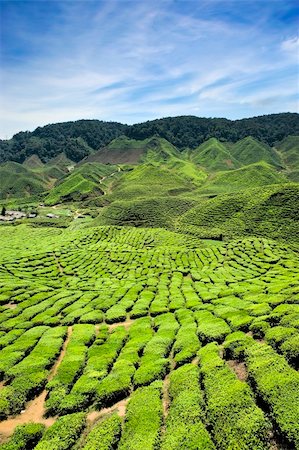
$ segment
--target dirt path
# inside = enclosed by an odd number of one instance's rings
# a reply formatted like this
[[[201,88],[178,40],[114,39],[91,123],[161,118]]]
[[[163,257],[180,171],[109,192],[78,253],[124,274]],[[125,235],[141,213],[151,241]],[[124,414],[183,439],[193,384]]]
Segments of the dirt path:
[[[111,324],[105,324],[108,326],[109,330],[112,330],[119,326],[123,326],[127,329],[131,326],[134,321],[135,320],[128,319],[127,320],[123,322],[119,322]]]
[[[235,360],[227,360],[227,363],[229,366],[234,372],[240,381],[246,381],[248,377],[248,375],[246,367],[244,362],[239,362]]]
[[[63,268],[60,264],[59,260],[54,252],[53,251],[53,255],[56,263],[59,270],[62,275],[64,274]]]
[[[26,409],[16,416],[0,422],[0,434],[2,439],[6,439],[13,434],[13,433],[17,425],[22,425],[29,422],[41,423],[48,427],[52,425],[56,421],[56,417],[46,418],[44,417],[45,411],[45,400],[47,395],[47,391],[43,390],[41,394],[26,405]],[[52,368],[49,374],[48,380],[50,381],[56,374],[59,366],[65,355],[67,345],[68,345],[72,332],[72,327],[68,327],[67,337],[64,343],[60,354],[56,362]]]
[[[16,308],[17,306],[17,304],[12,303],[8,303],[4,305],[3,306],[8,309],[12,309],[12,310]]]
[[[169,391],[170,379],[170,375],[168,374],[165,378],[163,382],[163,386],[162,393],[163,391],[162,400],[163,410],[164,422],[168,415],[170,403]]]
[[[90,412],[87,416],[87,420],[92,423],[93,423],[105,415],[113,412],[117,412],[120,417],[124,417],[126,412],[127,405],[129,400],[129,398],[120,401],[108,408],[104,408],[99,411],[94,411]]]

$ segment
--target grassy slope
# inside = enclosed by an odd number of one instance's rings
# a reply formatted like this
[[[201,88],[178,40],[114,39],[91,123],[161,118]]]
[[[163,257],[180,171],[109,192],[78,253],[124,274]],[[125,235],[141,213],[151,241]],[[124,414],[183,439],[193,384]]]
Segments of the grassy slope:
[[[282,162],[278,154],[270,147],[256,140],[250,136],[249,136],[239,141],[230,148],[231,154],[243,164],[246,165],[258,162],[259,161],[264,161],[275,166],[280,167],[282,166]]]
[[[75,200],[82,200],[91,195],[102,195],[103,191],[101,188],[100,180],[114,172],[116,168],[112,166],[107,166],[96,163],[87,163],[75,168],[73,172],[72,172],[52,189],[45,199],[45,203],[49,205],[61,202],[66,200],[70,201]]]
[[[23,162],[23,166],[24,166],[29,169],[38,169],[44,166],[44,164],[36,154],[33,154]]]
[[[0,165],[0,198],[21,197],[27,197],[31,195],[39,194],[46,190],[48,186],[47,180],[43,179],[40,175],[20,164],[13,162],[8,162]]]
[[[256,163],[231,171],[218,172],[212,176],[211,176],[200,190],[200,192],[211,193],[221,193],[233,191],[240,191],[248,188],[268,185],[272,184],[285,183],[289,180],[284,175],[280,173],[273,167],[263,161]]]
[[[172,157],[179,156],[179,153],[173,145],[163,138],[153,137],[143,140],[130,139],[125,136],[120,137],[112,140],[110,144],[85,158],[84,162],[99,162],[105,164],[109,163],[112,164],[137,164],[143,162],[161,162]]]
[[[215,171],[222,170],[235,169],[241,166],[241,165],[237,160],[230,152],[226,146],[215,138],[211,138],[199,146],[193,151],[190,153],[191,161],[205,168],[209,171]]]
[[[206,234],[210,232],[212,236],[223,233],[227,238],[236,236],[251,235],[261,235],[270,237],[276,239],[288,240],[292,242],[298,242],[299,236],[299,225],[297,216],[299,188],[298,184],[279,184],[243,190],[241,193],[221,194],[213,198],[201,198],[197,206],[187,212],[180,218],[178,227],[181,231]]]
[[[283,162],[286,167],[286,174],[291,181],[299,182],[299,136],[288,136],[280,142],[276,144],[275,148],[280,155]]]

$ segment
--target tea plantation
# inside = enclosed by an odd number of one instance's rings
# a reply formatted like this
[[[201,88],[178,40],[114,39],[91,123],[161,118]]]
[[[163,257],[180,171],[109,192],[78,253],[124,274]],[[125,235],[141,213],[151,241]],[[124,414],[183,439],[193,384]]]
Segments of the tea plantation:
[[[295,239],[280,241],[249,232],[238,237],[233,233],[227,241],[200,239],[196,233],[186,233],[189,227],[204,226],[205,213],[217,217],[220,202],[230,198],[228,193],[224,200],[205,200],[205,209],[187,197],[180,210],[181,218],[174,231],[161,228],[140,228],[113,225],[75,226],[67,228],[33,227],[28,223],[12,226],[1,226],[0,241],[0,422],[1,450],[113,450],[228,450],[299,449],[299,257]],[[256,212],[253,198],[251,206],[241,210],[245,220]],[[268,218],[275,207],[273,199],[267,207]]]

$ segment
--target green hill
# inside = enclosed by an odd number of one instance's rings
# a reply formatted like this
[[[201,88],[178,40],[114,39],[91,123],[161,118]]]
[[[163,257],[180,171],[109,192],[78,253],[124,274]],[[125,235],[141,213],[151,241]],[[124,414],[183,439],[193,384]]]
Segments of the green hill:
[[[288,136],[280,142],[276,144],[276,148],[279,152],[283,161],[286,166],[292,169],[298,169],[299,167],[299,136]]]
[[[273,239],[280,239],[297,243],[299,238],[298,204],[299,192],[299,184],[278,184],[273,185],[249,189],[236,193],[218,195],[213,198],[208,197],[199,199],[199,204],[184,214],[178,221],[178,229],[182,231],[210,237],[223,235],[227,239],[234,237],[248,235],[253,235],[266,236]]]
[[[49,183],[42,177],[38,174],[24,166],[18,163],[12,162],[8,162],[0,165],[0,198],[5,199],[15,197],[28,197],[32,195],[39,194],[49,188]]]
[[[155,163],[145,163],[135,167],[133,170],[123,173],[117,183],[113,186],[112,193],[109,197],[110,200],[133,200],[139,198],[152,198],[156,196],[163,196],[168,195],[172,196],[184,192],[189,192],[195,188],[192,177],[186,175],[182,172],[178,171],[167,164],[163,165],[158,165]]]
[[[49,160],[46,164],[48,167],[52,167],[55,166],[64,171],[67,172],[72,169],[75,165],[75,163],[66,156],[64,152],[62,152],[55,157]]]
[[[106,179],[106,177],[110,175],[118,169],[112,166],[107,166],[97,163],[87,163],[76,167],[70,174],[59,182],[50,192],[45,199],[45,204],[50,205],[66,201],[80,201],[85,199],[88,197],[100,196],[104,194],[102,181]]]
[[[43,167],[44,165],[44,164],[40,159],[38,155],[34,154],[29,157],[23,162],[23,166],[24,166],[29,169],[39,169]]]
[[[210,171],[217,171],[221,170],[234,169],[240,167],[241,164],[232,156],[226,146],[215,138],[211,138],[199,146],[193,151],[190,153],[191,161],[205,168]]]
[[[248,165],[260,161],[264,161],[268,163],[278,167],[282,167],[282,162],[278,154],[270,147],[258,141],[250,136],[248,136],[234,144],[230,149],[231,154],[243,164]]]
[[[121,136],[113,140],[105,147],[90,155],[84,159],[84,162],[99,162],[105,164],[137,164],[143,162],[162,162],[172,157],[179,157],[179,153],[174,146],[164,139],[157,137],[153,137],[143,140],[130,139],[125,136]]]
[[[161,227],[169,229],[174,229],[176,219],[195,205],[197,202],[191,199],[186,199],[178,197],[173,198],[169,197],[159,197],[157,196],[153,198],[141,199],[126,201],[115,201],[109,206],[103,208],[98,218],[94,219],[93,226],[98,225],[128,225],[138,227]]]
[[[211,193],[218,193],[234,191],[240,191],[248,188],[281,183],[285,183],[289,180],[283,174],[278,172],[274,167],[263,161],[260,162],[256,163],[234,170],[222,172],[218,172],[210,177],[200,190],[200,192]]]

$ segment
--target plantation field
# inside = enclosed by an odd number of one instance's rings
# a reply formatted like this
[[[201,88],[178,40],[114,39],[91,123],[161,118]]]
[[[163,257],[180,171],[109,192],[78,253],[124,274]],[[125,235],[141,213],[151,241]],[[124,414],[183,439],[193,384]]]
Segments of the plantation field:
[[[24,225],[1,226],[0,241],[0,422],[1,450],[33,449],[40,450],[176,450],[217,449],[256,450],[299,449],[299,256],[297,247],[261,237],[247,237],[225,241],[201,239],[194,234],[184,234],[160,228],[140,228],[113,226],[97,226],[86,228],[36,228]]]

